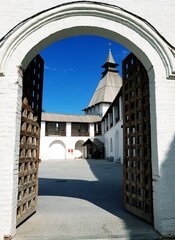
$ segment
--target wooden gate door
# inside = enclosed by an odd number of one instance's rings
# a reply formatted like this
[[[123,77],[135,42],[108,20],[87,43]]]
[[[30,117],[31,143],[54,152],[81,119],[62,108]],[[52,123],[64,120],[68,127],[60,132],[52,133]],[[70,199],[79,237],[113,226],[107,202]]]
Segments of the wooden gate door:
[[[151,223],[153,222],[152,192],[152,180],[151,157],[151,148],[150,125],[150,115],[149,92],[149,81],[146,70],[140,61],[131,53],[123,62],[123,110],[124,116],[123,123],[124,143],[124,164],[123,168],[124,186],[124,205],[126,209],[138,216]]]
[[[41,110],[42,104],[42,98],[43,76],[43,67],[44,63],[41,57],[38,54],[32,61],[24,73],[23,80],[23,95],[22,102],[21,123],[20,144],[19,165],[18,188],[17,211],[17,226],[26,219],[32,214],[36,211],[37,204],[38,184],[38,169],[39,155],[40,133]]]

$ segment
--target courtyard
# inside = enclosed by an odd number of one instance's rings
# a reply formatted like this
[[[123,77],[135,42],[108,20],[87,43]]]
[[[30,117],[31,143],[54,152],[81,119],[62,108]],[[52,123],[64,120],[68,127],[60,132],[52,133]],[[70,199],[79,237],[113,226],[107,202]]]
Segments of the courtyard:
[[[91,160],[78,159],[74,160],[60,160],[42,161],[39,166],[39,177],[38,208],[36,213],[17,228],[17,232],[14,240],[32,240],[39,239],[46,240],[50,239],[53,240],[60,239],[60,240],[81,239],[159,239],[159,235],[154,231],[153,226],[145,222],[128,212],[123,208],[122,191],[122,166],[120,163],[108,162],[105,160]]]

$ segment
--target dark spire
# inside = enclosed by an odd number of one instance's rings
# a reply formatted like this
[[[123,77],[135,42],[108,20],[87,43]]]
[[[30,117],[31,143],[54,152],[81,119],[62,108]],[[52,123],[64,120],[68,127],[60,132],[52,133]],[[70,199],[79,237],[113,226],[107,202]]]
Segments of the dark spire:
[[[118,70],[116,70],[116,67],[120,64],[116,64],[112,55],[111,50],[110,48],[109,51],[106,61],[106,63],[101,67],[106,69],[104,71],[103,73],[102,71],[102,79],[106,74],[106,73],[110,71],[111,72],[118,72]]]

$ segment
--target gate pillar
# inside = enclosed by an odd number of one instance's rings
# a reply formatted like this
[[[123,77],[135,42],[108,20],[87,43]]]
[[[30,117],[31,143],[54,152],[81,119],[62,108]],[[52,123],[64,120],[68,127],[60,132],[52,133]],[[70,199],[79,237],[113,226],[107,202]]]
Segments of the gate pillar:
[[[155,228],[164,236],[175,236],[175,200],[175,189],[174,185],[175,173],[175,116],[175,106],[174,104],[175,98],[174,94],[175,90],[175,81],[167,80],[155,85],[156,111],[156,126],[153,126],[154,130],[152,138],[153,158],[152,156],[153,161],[152,166],[154,170],[153,180],[154,198],[154,218]],[[158,141],[154,141],[155,137]]]
[[[18,177],[18,172],[19,150],[19,145],[20,123],[21,118],[20,113],[21,107],[22,85],[21,87],[22,80],[21,76],[20,75],[12,76],[0,77],[0,106],[1,110],[0,125],[0,160],[1,164],[0,169],[0,228],[0,239],[3,239],[5,235],[13,236],[16,231],[16,211],[17,199]]]

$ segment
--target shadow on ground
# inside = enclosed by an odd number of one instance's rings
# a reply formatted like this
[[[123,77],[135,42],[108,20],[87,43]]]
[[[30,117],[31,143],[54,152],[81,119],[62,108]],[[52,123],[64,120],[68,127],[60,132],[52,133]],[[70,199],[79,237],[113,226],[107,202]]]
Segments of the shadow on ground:
[[[39,178],[39,196],[55,196],[72,198],[81,199],[88,201],[112,214],[121,219],[124,223],[126,227],[127,231],[127,239],[159,239],[159,235],[154,231],[153,226],[143,221],[135,216],[131,214],[123,208],[122,193],[122,178],[123,180],[122,171],[122,167],[119,163],[107,162],[103,160],[83,160],[88,163],[90,170],[94,176],[93,180],[74,179],[69,178],[65,173],[66,178],[47,178],[43,177]],[[84,179],[88,179],[85,175]],[[117,225],[116,228],[120,228]],[[81,169],[78,170],[81,171]]]
[[[118,164],[118,167],[113,167],[114,163],[105,164],[101,165],[98,161],[88,160],[88,165],[89,163],[91,169],[97,180],[93,181],[78,180],[70,179],[57,179],[43,178],[39,178],[39,196],[60,196],[78,198],[83,199],[92,203],[115,215],[119,216],[119,214],[122,208],[122,180],[121,182],[122,176],[122,166]]]

